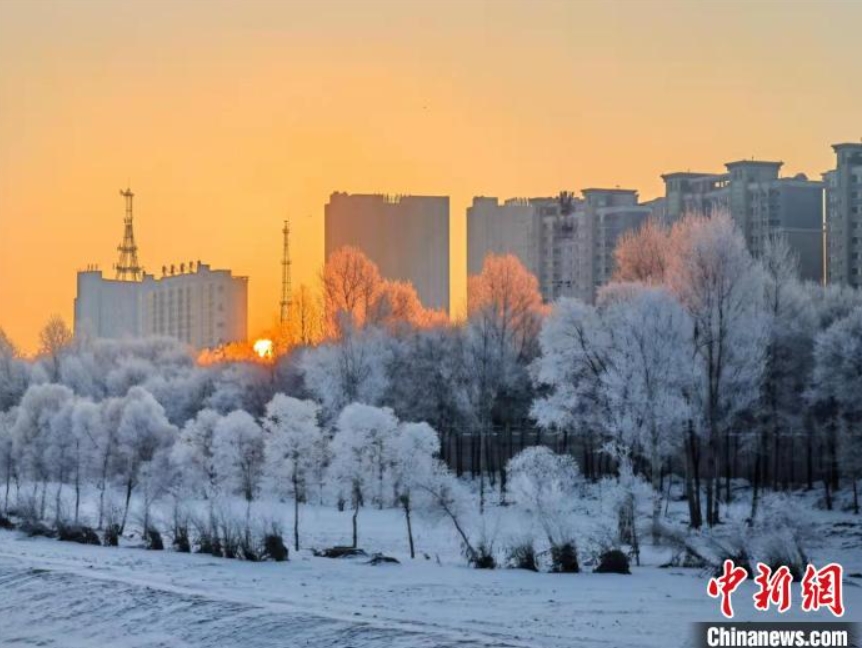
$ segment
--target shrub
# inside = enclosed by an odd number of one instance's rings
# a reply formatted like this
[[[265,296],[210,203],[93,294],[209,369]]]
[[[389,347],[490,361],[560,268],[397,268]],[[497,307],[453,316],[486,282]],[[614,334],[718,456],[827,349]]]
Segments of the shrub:
[[[519,569],[523,569],[531,571],[538,572],[537,558],[534,546],[530,541],[512,546],[509,551],[507,562],[509,567]]]
[[[475,555],[471,557],[470,561],[473,567],[477,569],[495,569],[497,565],[492,546],[489,543],[481,542],[476,546]]]
[[[172,543],[175,550],[182,553],[190,553],[191,549],[188,527],[185,525],[178,525],[175,529]]]
[[[160,551],[164,550],[164,543],[161,534],[155,529],[151,527],[145,532],[146,546],[148,550]]]
[[[21,530],[30,537],[43,537],[52,538],[56,537],[56,532],[51,528],[41,522],[25,521],[21,526]]]
[[[628,556],[618,549],[614,549],[601,554],[599,564],[594,570],[595,573],[605,573],[630,574],[630,565]]]
[[[573,541],[551,545],[551,571],[554,573],[578,573],[580,570],[578,559],[577,549]]]
[[[367,553],[362,549],[344,546],[336,546],[320,550],[312,550],[313,555],[317,557],[336,558],[367,557]]]
[[[111,546],[115,547],[119,546],[120,528],[118,524],[108,524],[105,529],[103,535],[104,546]]]
[[[289,552],[284,543],[281,533],[274,529],[265,535],[263,543],[264,547],[263,556],[267,559],[277,562],[288,561]]]
[[[8,518],[0,514],[0,529],[12,530],[16,528],[16,525]]]
[[[381,553],[376,553],[372,555],[370,560],[365,563],[366,564],[375,566],[383,564],[400,564],[400,561],[393,557],[387,556]]]
[[[101,542],[96,532],[90,527],[79,525],[64,525],[60,524],[58,528],[58,539],[62,541],[100,546]]]

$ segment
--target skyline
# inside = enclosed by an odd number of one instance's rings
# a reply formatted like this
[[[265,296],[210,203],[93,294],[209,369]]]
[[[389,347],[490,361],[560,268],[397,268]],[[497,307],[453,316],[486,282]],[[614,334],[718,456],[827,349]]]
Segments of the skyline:
[[[293,284],[312,283],[323,262],[323,207],[331,192],[450,195],[452,303],[456,313],[463,301],[466,266],[465,211],[473,196],[555,195],[558,190],[597,186],[633,188],[646,200],[662,195],[660,173],[722,169],[724,162],[752,157],[785,161],[785,176],[802,172],[815,179],[834,164],[833,143],[859,140],[862,90],[850,82],[862,45],[852,39],[862,6],[836,2],[822,4],[478,2],[438,6],[430,3],[210,3],[203,14],[198,5],[88,2],[46,4],[6,2],[0,12],[0,326],[26,351],[33,351],[39,328],[56,311],[71,325],[76,270],[95,262],[108,272],[122,236],[122,203],[115,191],[129,183],[136,194],[136,234],[144,266],[152,272],[164,264],[197,259],[250,277],[249,330],[253,337],[278,315],[282,220],[292,221]]]

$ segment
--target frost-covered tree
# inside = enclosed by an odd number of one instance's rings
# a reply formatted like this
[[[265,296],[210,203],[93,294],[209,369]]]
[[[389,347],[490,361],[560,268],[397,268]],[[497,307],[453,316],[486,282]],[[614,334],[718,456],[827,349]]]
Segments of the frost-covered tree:
[[[372,327],[360,330],[349,327],[344,327],[340,340],[304,350],[299,361],[306,388],[316,401],[321,404],[325,421],[331,422],[344,407],[353,402],[359,402],[371,405],[381,404],[389,384],[387,364],[391,355],[392,340],[380,330]]]
[[[718,493],[719,463],[722,446],[725,452],[724,462],[729,461],[730,436],[735,417],[745,410],[758,396],[763,373],[767,338],[768,315],[763,306],[763,274],[746,249],[744,239],[728,214],[718,213],[708,218],[691,214],[676,224],[671,233],[671,251],[666,281],[694,322],[693,348],[698,378],[690,391],[693,403],[699,410],[697,425],[706,435],[706,518],[709,526],[719,522]]]
[[[48,482],[54,472],[49,451],[52,438],[52,423],[54,418],[75,395],[65,386],[54,384],[31,385],[25,393],[18,408],[16,421],[12,429],[13,449],[16,464],[23,477],[33,484],[33,499],[32,504],[35,508],[37,489],[41,485],[41,496],[37,511],[40,518],[45,517],[46,496]]]
[[[509,461],[510,493],[516,505],[528,513],[537,527],[541,529],[550,546],[558,546],[568,543],[574,543],[571,515],[573,502],[580,479],[580,472],[571,455],[558,454],[543,446],[535,446],[523,450]]]
[[[846,317],[835,322],[828,329],[817,336],[814,354],[815,362],[812,392],[815,407],[823,412],[822,418],[825,424],[826,471],[823,478],[827,504],[831,508],[831,489],[837,485],[842,464],[852,483],[855,513],[859,512],[858,488],[857,482],[862,475],[862,402],[859,397],[862,386],[862,308],[857,308]]]
[[[5,490],[3,504],[3,510],[4,514],[8,513],[9,500],[12,481],[17,481],[16,460],[13,443],[12,429],[17,417],[17,412],[14,408],[7,411],[0,411],[0,475],[5,485]]]
[[[377,266],[357,247],[344,246],[330,254],[323,269],[321,277],[324,295],[325,322],[326,334],[331,337],[339,337],[345,327],[354,328],[363,327],[375,296],[380,287],[381,279]]]
[[[374,498],[382,505],[388,447],[397,427],[397,420],[391,410],[357,403],[344,407],[336,422],[336,431],[331,444],[332,460],[330,467],[330,476],[340,489],[340,498],[349,499],[353,511],[352,520],[352,546],[356,548],[358,541],[358,517],[360,508],[367,497]]]
[[[584,452],[583,467],[588,477],[595,477],[596,456],[608,433],[608,405],[604,379],[609,360],[610,336],[596,308],[573,299],[560,299],[544,323],[539,339],[541,353],[532,366],[533,380],[543,395],[533,401],[531,414],[541,428],[562,430],[565,436],[571,430],[582,437]]]
[[[250,535],[250,519],[252,502],[259,496],[265,472],[265,447],[263,430],[251,415],[241,410],[236,410],[224,417],[216,424],[214,436],[214,456],[219,478],[226,488],[240,494],[246,502],[246,537]]]
[[[123,485],[125,492],[125,499],[122,519],[120,523],[120,534],[125,529],[132,493],[141,480],[143,468],[161,451],[168,449],[174,442],[178,433],[175,427],[170,424],[163,408],[146,390],[140,387],[133,387],[123,399],[117,432],[117,443],[114,458],[115,473]]]
[[[427,483],[434,468],[435,456],[439,453],[440,445],[438,434],[426,423],[401,423],[388,446],[388,463],[391,467],[393,487],[396,499],[405,514],[410,554],[411,558],[415,558],[415,551],[411,517],[415,495],[421,484]]]
[[[180,485],[186,492],[199,494],[212,503],[218,492],[219,482],[214,450],[215,428],[222,417],[217,411],[208,408],[200,410],[195,418],[188,421],[181,430],[178,438],[172,449],[172,462],[181,468]]]
[[[20,357],[18,350],[12,341],[0,327],[0,412],[5,411],[17,404],[27,387],[28,376],[27,365]]]
[[[276,490],[294,499],[294,548],[298,551],[300,547],[299,527],[300,501],[306,501],[309,481],[315,468],[323,463],[324,458],[321,454],[325,437],[318,424],[319,406],[310,401],[303,401],[277,393],[267,406],[262,426],[266,432],[266,454],[269,473],[273,480]]]
[[[667,227],[657,219],[651,218],[638,229],[627,231],[620,236],[614,251],[615,270],[614,279],[618,282],[636,282],[644,284],[664,284],[670,250]]]
[[[537,340],[545,312],[537,280],[514,255],[497,256],[489,255],[484,261],[481,273],[468,279],[468,317],[465,348],[469,382],[468,394],[479,440],[480,508],[484,508],[485,490],[485,472],[489,458],[488,446],[495,410],[505,418],[517,420],[523,418],[529,406],[530,384],[527,368],[538,352]],[[501,491],[505,491],[505,471],[501,469]]]
[[[74,407],[71,416],[72,453],[70,459],[70,480],[73,487],[75,496],[74,513],[74,523],[78,524],[79,518],[82,490],[82,486],[93,475],[99,440],[104,434],[103,430],[104,420],[99,406],[90,399],[75,399]]]
[[[664,288],[642,286],[634,284],[612,284],[602,292],[601,298],[604,303],[604,324],[610,336],[602,382],[608,405],[610,432],[628,449],[630,454],[643,456],[647,461],[653,488],[653,527],[657,528],[661,507],[661,482],[664,463],[682,448],[686,421],[692,416],[686,393],[693,381],[692,345],[693,326],[690,318],[673,296]]]
[[[73,334],[64,321],[59,315],[53,315],[39,333],[39,353],[45,359],[51,381],[55,382],[59,379],[61,358],[70,346],[73,340]]]
[[[480,557],[467,532],[466,521],[471,514],[470,497],[460,480],[455,477],[441,461],[433,464],[432,469],[428,475],[417,483],[417,492],[423,496],[421,501],[423,513],[432,518],[436,517],[447,519],[454,527],[461,541],[468,560],[474,565],[478,563]]]

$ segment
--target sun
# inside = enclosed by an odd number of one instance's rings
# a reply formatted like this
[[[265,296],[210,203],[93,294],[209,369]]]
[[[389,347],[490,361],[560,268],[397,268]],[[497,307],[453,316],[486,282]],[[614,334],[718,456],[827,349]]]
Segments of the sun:
[[[271,359],[273,356],[273,342],[269,339],[259,339],[254,342],[253,347],[254,352],[262,359]]]

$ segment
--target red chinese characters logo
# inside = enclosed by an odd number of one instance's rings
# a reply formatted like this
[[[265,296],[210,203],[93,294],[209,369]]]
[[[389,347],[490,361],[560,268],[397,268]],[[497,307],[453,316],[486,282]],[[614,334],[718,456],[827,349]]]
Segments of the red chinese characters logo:
[[[733,618],[734,614],[732,604],[731,597],[734,592],[748,576],[747,572],[744,568],[735,566],[732,560],[724,560],[722,575],[710,579],[707,590],[710,597],[715,598],[721,598],[721,610],[723,615],[728,618]]]
[[[822,607],[829,609],[834,616],[841,617],[844,613],[842,585],[843,570],[841,566],[836,563],[831,563],[818,570],[812,565],[808,565],[802,580],[802,608],[805,612],[818,610]]]
[[[823,608],[828,609],[836,618],[844,615],[842,582],[843,569],[838,563],[831,563],[818,570],[814,565],[808,564],[801,582],[801,609],[805,612],[812,612]],[[792,597],[791,588],[794,579],[788,566],[781,566],[774,570],[769,566],[762,563],[757,563],[757,574],[753,579],[757,589],[753,597],[755,611],[767,612],[772,605],[781,614],[791,608]],[[732,595],[749,576],[745,568],[736,566],[733,561],[728,559],[723,562],[721,574],[709,579],[707,593],[711,598],[721,598],[721,612],[727,618],[734,618]]]
[[[775,605],[779,613],[783,613],[791,607],[791,584],[793,579],[790,570],[787,566],[780,566],[774,573],[770,567],[761,563],[757,563],[758,574],[754,579],[759,588],[758,592],[753,597],[755,610],[768,611],[770,604]]]

